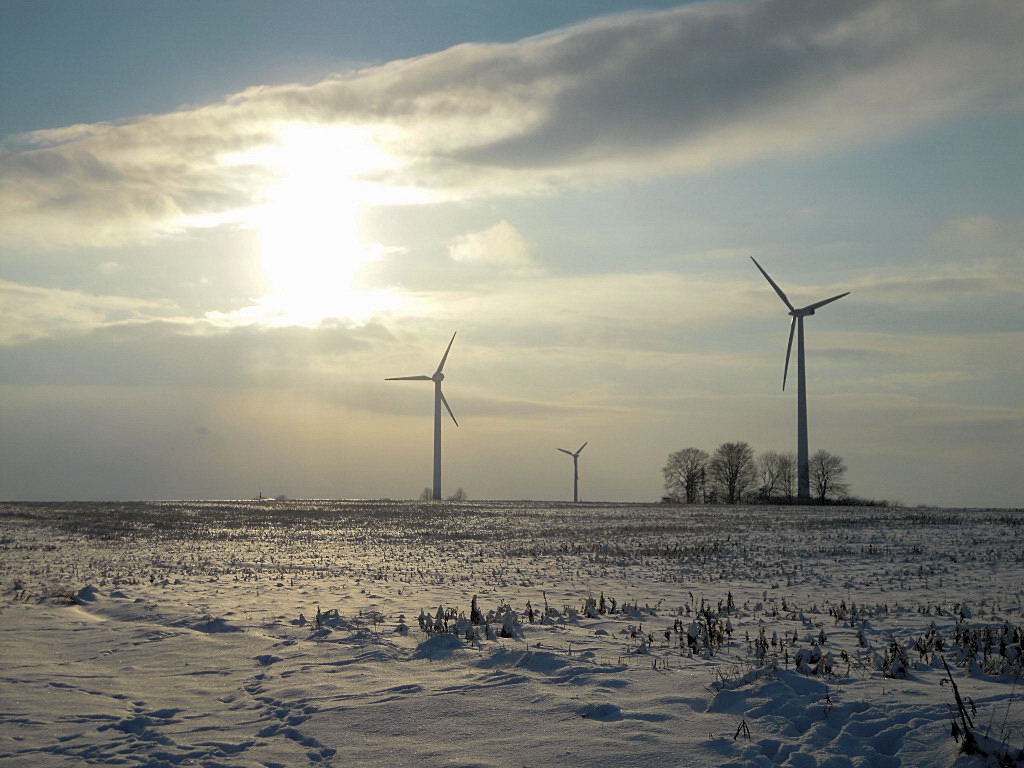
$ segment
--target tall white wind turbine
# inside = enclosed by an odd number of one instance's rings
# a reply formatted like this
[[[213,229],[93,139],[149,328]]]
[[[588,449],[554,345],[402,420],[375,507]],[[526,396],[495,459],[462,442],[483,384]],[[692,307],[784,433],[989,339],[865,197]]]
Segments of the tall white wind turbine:
[[[423,375],[386,378],[385,381],[406,380],[418,380],[433,381],[435,386],[434,419],[433,481],[432,492],[432,499],[437,500],[442,499],[441,480],[441,409],[442,403],[457,427],[458,423],[441,389],[441,384],[445,377],[443,371],[448,355],[457,332],[452,337],[446,349],[434,374],[430,376]]]
[[[574,475],[573,490],[573,502],[579,502],[578,483],[579,479],[578,464],[579,455],[589,442],[585,442],[577,451],[573,452],[566,449],[558,448],[557,450],[571,456],[573,460],[573,471]]]
[[[798,500],[805,503],[810,501],[810,484],[806,392],[804,337],[803,319],[814,314],[816,310],[849,294],[846,292],[801,308],[795,308],[786,295],[756,260],[751,257],[754,263],[789,310],[788,314],[792,317],[789,334],[782,386],[784,392],[791,350],[795,330],[797,337],[797,373],[798,381],[797,404],[797,428]]]

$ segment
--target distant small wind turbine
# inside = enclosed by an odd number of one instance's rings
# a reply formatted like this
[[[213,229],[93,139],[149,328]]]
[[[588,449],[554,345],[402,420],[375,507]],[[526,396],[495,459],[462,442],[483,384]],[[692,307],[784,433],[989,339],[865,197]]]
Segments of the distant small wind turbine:
[[[797,417],[798,447],[797,455],[798,473],[798,499],[803,502],[810,502],[810,483],[807,416],[805,362],[803,318],[814,315],[816,310],[849,294],[846,292],[801,308],[795,308],[783,291],[752,256],[751,259],[787,307],[792,318],[790,327],[782,385],[784,392],[794,334],[796,329],[798,338],[797,363],[798,370]]]
[[[432,494],[432,499],[437,500],[442,499],[441,484],[441,405],[444,405],[456,426],[459,425],[441,389],[441,383],[444,379],[443,369],[456,334],[454,333],[434,374],[430,376],[424,375],[386,378],[385,381],[404,380],[420,380],[433,381],[435,386],[434,421],[433,483]]]
[[[573,488],[573,502],[579,502],[578,483],[579,478],[578,465],[578,459],[581,452],[589,442],[584,442],[577,451],[573,452],[566,449],[558,448],[557,450],[571,456],[573,460],[574,479]]]

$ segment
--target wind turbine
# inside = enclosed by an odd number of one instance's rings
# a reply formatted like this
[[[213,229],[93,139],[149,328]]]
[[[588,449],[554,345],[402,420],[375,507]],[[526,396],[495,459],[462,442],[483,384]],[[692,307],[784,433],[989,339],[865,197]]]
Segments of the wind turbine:
[[[441,389],[441,382],[445,379],[443,369],[457,331],[452,337],[446,349],[434,374],[430,376],[424,375],[386,378],[385,381],[404,380],[418,380],[433,381],[435,389],[434,416],[433,484],[432,491],[432,499],[437,500],[442,499],[441,488],[441,405],[444,405],[456,426],[458,423]]]
[[[784,392],[794,334],[797,331],[797,372],[798,382],[797,405],[797,429],[798,449],[797,453],[798,475],[798,500],[802,502],[810,502],[810,482],[807,419],[804,336],[803,318],[814,315],[816,310],[849,294],[846,292],[801,308],[795,308],[783,291],[752,256],[751,259],[789,310],[788,314],[792,317],[789,334],[782,386]]]
[[[579,502],[578,485],[579,476],[578,467],[578,459],[581,452],[589,442],[585,442],[577,451],[573,452],[569,450],[558,448],[557,450],[566,454],[573,458],[574,481],[573,488],[573,502]]]

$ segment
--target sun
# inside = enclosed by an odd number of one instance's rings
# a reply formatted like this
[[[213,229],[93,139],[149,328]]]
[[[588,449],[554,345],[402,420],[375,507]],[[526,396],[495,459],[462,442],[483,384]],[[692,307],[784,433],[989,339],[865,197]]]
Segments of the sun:
[[[277,179],[267,191],[267,201],[253,218],[260,234],[264,275],[269,293],[258,302],[267,322],[278,324],[313,324],[328,318],[347,318],[363,322],[378,311],[395,309],[400,299],[387,291],[362,290],[358,278],[366,265],[378,257],[378,251],[363,241],[359,223],[360,212],[368,202],[379,201],[381,191],[361,179],[367,172],[380,170],[395,161],[375,143],[370,132],[352,127],[300,125],[282,128],[279,142],[261,158]]]

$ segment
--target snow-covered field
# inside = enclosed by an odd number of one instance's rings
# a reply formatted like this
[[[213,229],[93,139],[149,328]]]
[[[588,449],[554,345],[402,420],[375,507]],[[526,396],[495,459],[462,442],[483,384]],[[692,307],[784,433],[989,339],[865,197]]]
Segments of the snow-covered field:
[[[0,504],[0,766],[646,766],[786,766],[814,768],[981,765],[981,758],[962,756],[950,730],[961,721],[943,657],[984,748],[1016,754],[1024,745],[1024,680],[1020,680],[1024,587],[1024,512],[999,510],[850,509],[512,503],[286,502],[167,502],[128,504]]]

